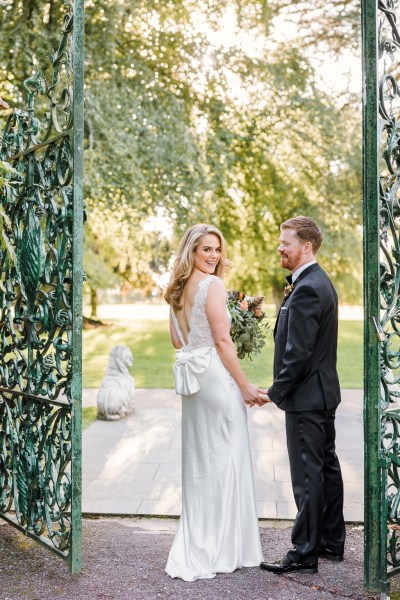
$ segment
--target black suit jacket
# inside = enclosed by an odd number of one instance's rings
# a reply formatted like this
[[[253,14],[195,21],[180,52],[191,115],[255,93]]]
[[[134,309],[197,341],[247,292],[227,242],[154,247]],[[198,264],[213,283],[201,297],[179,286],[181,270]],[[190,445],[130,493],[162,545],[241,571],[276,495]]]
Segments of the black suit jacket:
[[[271,400],[284,411],[293,412],[333,409],[340,403],[340,389],[336,366],[337,356],[338,316],[338,299],[337,294],[329,278],[323,269],[316,262],[303,271],[296,281],[294,290],[283,303],[279,312],[274,332],[275,343],[274,366],[274,381],[268,393]]]

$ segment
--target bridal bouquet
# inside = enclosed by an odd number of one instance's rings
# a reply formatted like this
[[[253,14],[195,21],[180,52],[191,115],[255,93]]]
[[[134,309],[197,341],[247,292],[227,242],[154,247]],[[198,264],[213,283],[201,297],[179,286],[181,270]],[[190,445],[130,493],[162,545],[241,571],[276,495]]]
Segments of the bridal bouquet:
[[[253,355],[258,354],[265,344],[266,332],[269,327],[266,317],[262,309],[264,298],[263,296],[254,298],[246,295],[245,293],[236,291],[227,291],[227,304],[231,317],[231,328],[230,332],[232,340],[236,344],[238,357],[242,359],[247,355],[251,360]]]

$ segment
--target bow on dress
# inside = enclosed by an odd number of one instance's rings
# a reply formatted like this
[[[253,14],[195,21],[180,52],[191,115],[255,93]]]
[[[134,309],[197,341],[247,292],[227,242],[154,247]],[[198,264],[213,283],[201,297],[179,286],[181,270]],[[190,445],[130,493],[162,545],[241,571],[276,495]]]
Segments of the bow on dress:
[[[201,386],[199,380],[200,376],[204,373],[210,364],[213,347],[207,347],[197,348],[191,351],[181,349],[176,351],[176,361],[174,365],[174,369],[175,389],[177,394],[185,396],[191,395],[199,391]]]

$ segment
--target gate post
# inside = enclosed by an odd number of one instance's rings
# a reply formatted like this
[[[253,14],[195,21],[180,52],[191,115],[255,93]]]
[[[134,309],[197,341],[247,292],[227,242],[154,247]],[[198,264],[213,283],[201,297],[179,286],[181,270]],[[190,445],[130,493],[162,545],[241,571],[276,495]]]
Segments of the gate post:
[[[378,142],[377,41],[377,0],[362,0],[363,101],[363,211],[364,233],[364,461],[364,503],[364,582],[366,589],[380,590],[380,540],[381,536],[380,525],[380,494],[378,458],[379,435],[379,350],[373,318],[379,320],[379,237]]]
[[[379,591],[385,595],[389,590],[389,579],[400,572],[400,353],[400,131],[397,118],[400,114],[400,99],[398,86],[392,74],[395,56],[400,47],[400,37],[397,27],[394,0],[362,0],[363,98],[363,206],[364,228],[364,300],[365,314],[364,337],[364,365],[365,507],[364,584],[367,589]]]
[[[72,299],[73,303],[72,332],[72,346],[74,350],[72,356],[72,373],[71,390],[72,412],[71,422],[72,430],[72,448],[71,471],[72,492],[71,511],[71,548],[69,556],[69,566],[71,574],[81,572],[82,552],[82,521],[81,517],[82,483],[82,382],[82,326],[83,322],[82,307],[83,253],[83,187],[84,183],[83,170],[84,114],[84,0],[74,0],[74,24],[72,46],[74,78],[73,83],[73,112],[74,116],[73,135],[73,241],[73,278]]]

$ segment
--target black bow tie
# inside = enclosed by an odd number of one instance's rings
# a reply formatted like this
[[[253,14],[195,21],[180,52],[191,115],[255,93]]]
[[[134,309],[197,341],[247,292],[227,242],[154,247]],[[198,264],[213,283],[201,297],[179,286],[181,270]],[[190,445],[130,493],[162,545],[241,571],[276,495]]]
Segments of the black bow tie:
[[[292,283],[292,275],[288,275],[287,277],[286,275],[286,279],[288,282],[290,286]]]

